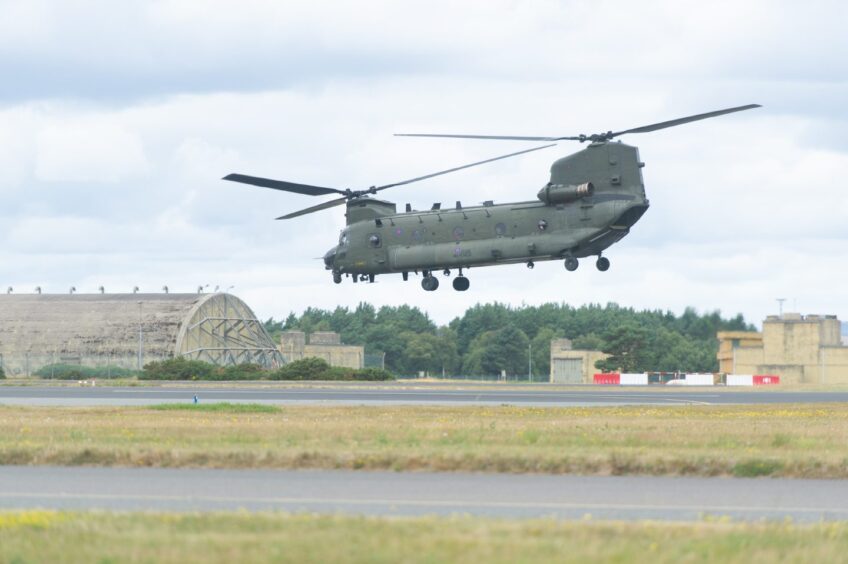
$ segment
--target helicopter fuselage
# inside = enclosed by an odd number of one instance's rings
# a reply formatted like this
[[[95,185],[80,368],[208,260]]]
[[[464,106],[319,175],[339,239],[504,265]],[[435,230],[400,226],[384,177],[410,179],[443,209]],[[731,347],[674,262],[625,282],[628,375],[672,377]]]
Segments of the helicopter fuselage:
[[[568,269],[568,260],[597,255],[625,236],[650,205],[645,194],[637,148],[620,143],[599,142],[555,162],[551,168],[551,180],[539,191],[538,200],[494,205],[489,201],[480,206],[464,207],[458,202],[448,209],[436,204],[429,210],[397,213],[393,203],[364,196],[348,202],[347,225],[341,234],[339,243],[324,256],[326,268],[333,271],[335,282],[346,276],[365,281],[379,274],[419,272],[428,277],[431,272],[512,263],[526,263],[531,267],[535,261],[566,259]]]

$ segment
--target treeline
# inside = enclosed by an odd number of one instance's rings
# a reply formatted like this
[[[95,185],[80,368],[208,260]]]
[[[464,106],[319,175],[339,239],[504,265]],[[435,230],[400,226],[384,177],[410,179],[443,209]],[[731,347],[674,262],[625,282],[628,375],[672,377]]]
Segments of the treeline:
[[[386,369],[397,374],[415,374],[421,371],[450,375],[498,375],[504,370],[511,375],[528,374],[528,356],[532,356],[533,374],[544,377],[549,373],[550,341],[555,338],[570,338],[575,349],[601,350],[612,355],[603,368],[630,371],[714,371],[718,369],[716,332],[730,330],[755,330],[740,315],[725,320],[718,311],[702,314],[689,307],[680,317],[668,311],[639,311],[614,304],[573,307],[565,304],[513,307],[497,303],[474,306],[445,326],[437,326],[428,315],[415,307],[405,306],[376,308],[368,303],[361,303],[354,309],[339,307],[332,311],[310,308],[299,315],[292,314],[282,321],[270,319],[264,325],[278,342],[281,331],[298,330],[310,333],[317,331],[334,331],[340,334],[344,344],[363,345],[368,353],[384,353]]]

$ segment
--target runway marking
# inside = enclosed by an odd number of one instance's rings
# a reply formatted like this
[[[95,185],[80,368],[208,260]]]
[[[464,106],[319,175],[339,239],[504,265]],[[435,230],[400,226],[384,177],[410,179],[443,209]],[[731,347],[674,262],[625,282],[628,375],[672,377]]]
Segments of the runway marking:
[[[805,507],[779,508],[764,506],[742,506],[722,505],[712,506],[674,505],[585,503],[557,502],[529,502],[463,501],[433,500],[384,499],[352,499],[345,498],[331,499],[317,498],[271,497],[193,496],[124,494],[84,494],[66,493],[44,494],[40,493],[0,492],[0,502],[5,498],[18,498],[35,499],[114,500],[182,501],[186,502],[199,501],[227,503],[279,504],[284,505],[306,504],[311,505],[346,505],[363,506],[378,505],[443,508],[462,507],[517,509],[540,509],[637,510],[669,511],[718,512],[766,512],[789,513],[828,513],[836,515],[848,515],[848,509],[839,508]]]

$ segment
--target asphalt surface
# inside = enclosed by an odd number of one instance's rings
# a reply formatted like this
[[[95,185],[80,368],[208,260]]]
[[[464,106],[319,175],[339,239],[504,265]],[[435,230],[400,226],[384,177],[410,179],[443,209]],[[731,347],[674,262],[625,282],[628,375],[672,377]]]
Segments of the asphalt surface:
[[[447,515],[462,514],[509,518],[550,517],[564,519],[582,518],[631,520],[644,519],[687,521],[726,516],[736,520],[781,520],[789,518],[800,523],[848,519],[848,482],[832,480],[733,479],[653,477],[598,477],[445,473],[412,473],[345,471],[281,471],[7,466],[0,468],[0,508],[132,511],[193,511],[268,510],[375,515]]]
[[[663,390],[651,387],[636,388],[632,391],[610,390],[587,386],[585,390],[562,390],[536,385],[500,390],[470,386],[459,389],[447,389],[430,386],[395,386],[383,384],[371,386],[359,384],[355,387],[346,385],[284,388],[261,388],[249,385],[228,387],[102,387],[0,386],[0,405],[65,405],[69,406],[122,405],[145,405],[170,402],[190,402],[196,394],[200,402],[228,402],[284,404],[409,405],[498,405],[502,404],[536,406],[668,405],[695,404],[756,404],[848,402],[848,392],[737,391],[712,388]]]

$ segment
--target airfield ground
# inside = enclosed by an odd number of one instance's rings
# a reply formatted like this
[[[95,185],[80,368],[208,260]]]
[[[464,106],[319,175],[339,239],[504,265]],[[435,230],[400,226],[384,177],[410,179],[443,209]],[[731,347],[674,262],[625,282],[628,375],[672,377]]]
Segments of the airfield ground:
[[[682,562],[841,562],[848,550],[848,524],[832,523],[802,526],[787,523],[753,524],[710,522],[679,524],[536,520],[496,520],[466,517],[442,518],[378,518],[339,516],[294,515],[273,513],[187,514],[66,513],[42,511],[0,513],[0,562],[190,562],[461,562],[582,562],[591,561],[673,563]]]
[[[0,405],[0,465],[32,465],[385,470],[402,471],[469,471],[494,473],[691,476],[729,477],[848,478],[848,411],[841,402],[714,405],[681,404],[547,407],[512,405],[299,405],[192,403],[185,401],[157,406],[68,406]],[[481,560],[495,562],[548,561],[640,561],[661,562],[840,561],[848,551],[848,525],[841,521],[804,524],[789,522],[740,522],[714,515],[692,523],[545,519],[494,519],[480,516],[382,517],[334,514],[255,512],[215,513],[15,510],[0,512],[0,561],[316,561],[419,562]],[[422,384],[425,389],[453,390],[457,384]],[[663,392],[680,399],[683,390]]]
[[[848,412],[842,404],[714,405],[583,407],[550,408],[503,406],[275,406],[248,404],[183,404],[143,407],[0,407],[0,428],[10,431],[0,435],[0,464],[97,465],[238,468],[299,468],[568,473],[603,475],[640,474],[646,475],[757,476],[848,478]]]

